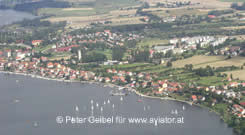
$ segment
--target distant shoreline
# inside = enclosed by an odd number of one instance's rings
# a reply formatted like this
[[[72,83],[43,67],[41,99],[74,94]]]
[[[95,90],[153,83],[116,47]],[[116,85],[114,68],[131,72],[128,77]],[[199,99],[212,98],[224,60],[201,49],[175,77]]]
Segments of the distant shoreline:
[[[46,80],[49,80],[61,82],[65,82],[74,83],[72,82],[79,83],[96,84],[101,84],[105,86],[107,86],[111,88],[114,88],[123,87],[123,86],[116,85],[111,83],[105,83],[93,81],[84,81],[72,80],[68,80],[53,78],[43,77],[39,75],[23,73],[14,72],[6,71],[0,71],[0,73],[9,74],[17,75],[28,76],[34,78]],[[128,87],[125,87],[129,92],[132,92],[139,96],[151,99],[155,99],[166,100],[176,101],[184,103],[191,105],[196,105],[202,107],[201,105],[195,104],[189,101],[181,100],[168,97],[164,97],[150,96],[143,94],[137,91],[136,89]]]

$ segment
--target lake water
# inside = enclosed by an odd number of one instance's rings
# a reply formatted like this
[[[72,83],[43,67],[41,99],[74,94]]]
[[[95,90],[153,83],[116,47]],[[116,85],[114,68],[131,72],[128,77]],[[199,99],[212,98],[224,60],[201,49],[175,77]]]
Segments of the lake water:
[[[27,19],[33,19],[35,16],[29,13],[22,12],[11,10],[0,10],[0,26],[1,26],[13,23],[13,22],[20,21],[26,18]]]
[[[110,96],[109,92],[113,89],[93,84],[69,83],[37,79],[25,76],[0,74],[0,132],[4,135],[99,135],[97,134],[106,135],[182,135],[232,135],[232,129],[227,127],[216,114],[212,113],[205,109],[187,104],[173,101],[143,98],[131,93],[121,99],[119,96]],[[180,118],[184,118],[182,123],[175,123],[169,124],[163,123],[153,124],[151,123],[131,124],[127,121],[124,123],[114,123],[108,124],[81,123],[77,124],[65,123],[60,124],[56,122],[57,116],[87,117],[92,115],[108,117],[115,116],[122,116],[127,119],[131,118],[155,118],[159,117]],[[92,100],[94,109],[92,112],[91,104]],[[174,111],[177,110],[178,114],[173,114]],[[97,108],[96,103],[100,106]],[[103,109],[101,112],[101,106]],[[114,108],[112,107],[114,103]]]

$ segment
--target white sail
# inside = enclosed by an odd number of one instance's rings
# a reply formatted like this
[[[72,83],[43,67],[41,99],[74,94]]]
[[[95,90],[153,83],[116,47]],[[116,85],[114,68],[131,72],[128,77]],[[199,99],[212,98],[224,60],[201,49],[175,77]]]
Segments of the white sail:
[[[79,112],[79,109],[77,105],[75,108],[76,113],[77,112]]]
[[[158,124],[156,120],[155,122],[155,126],[158,126]]]

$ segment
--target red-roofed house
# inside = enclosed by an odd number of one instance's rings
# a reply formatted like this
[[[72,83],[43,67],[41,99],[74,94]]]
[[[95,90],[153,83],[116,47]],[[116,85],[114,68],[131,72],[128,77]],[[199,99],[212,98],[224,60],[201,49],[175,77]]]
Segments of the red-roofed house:
[[[193,101],[197,101],[197,96],[196,95],[192,95],[192,99]]]
[[[242,86],[245,87],[245,83],[241,83]]]
[[[37,46],[39,46],[42,42],[42,40],[33,40],[32,43],[32,45],[36,47]]]
[[[238,87],[238,83],[236,82],[231,82],[229,86],[232,87]]]
[[[54,66],[52,62],[48,62],[50,63],[47,63],[47,68],[53,68]]]
[[[245,102],[240,102],[240,106],[241,105],[245,107]]]
[[[216,18],[216,16],[214,15],[208,15],[209,18]]]

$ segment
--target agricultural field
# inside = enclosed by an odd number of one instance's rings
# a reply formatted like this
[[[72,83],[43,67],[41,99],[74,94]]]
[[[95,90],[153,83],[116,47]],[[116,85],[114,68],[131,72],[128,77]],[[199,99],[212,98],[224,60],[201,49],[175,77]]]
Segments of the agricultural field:
[[[180,9],[171,10],[167,9],[161,10],[161,9],[153,11],[149,10],[147,11],[151,11],[151,13],[160,17],[172,16],[176,16],[189,15],[203,15],[208,13],[208,11],[206,10],[202,10],[190,8],[191,9],[185,8],[178,8]]]
[[[188,0],[192,3],[201,3],[198,5],[193,5],[192,7],[206,8],[210,8],[223,9],[230,8],[231,1],[232,2],[236,1],[236,0]],[[141,0],[139,1],[146,2],[150,3],[150,5],[156,5],[158,2],[163,3],[163,1],[161,0]],[[186,0],[173,0],[176,2],[186,2]],[[244,0],[238,0],[237,1],[241,1],[240,2]],[[172,0],[171,2],[173,2]]]
[[[226,57],[222,56],[204,56],[200,55],[202,56],[196,56],[189,58],[181,60],[180,60],[173,62],[173,67],[179,68],[177,67],[183,67],[187,64],[193,64],[194,68],[207,67],[205,66],[218,67],[233,66],[231,65],[238,66],[242,66],[245,62],[245,58],[243,57],[234,57],[230,59],[227,60]]]
[[[55,13],[55,16],[45,19],[48,20],[52,22],[66,21],[68,22],[68,26],[70,26],[74,28],[78,27],[83,27],[91,23],[91,22],[106,21],[111,21],[113,22],[109,25],[115,25],[134,24],[138,24],[145,23],[139,20],[144,17],[134,17],[136,10],[113,10],[106,13],[105,14],[97,12],[98,11],[92,8],[54,8],[44,8],[46,9],[41,9],[39,12],[39,14],[51,14]]]
[[[243,57],[233,57],[233,58],[226,60],[227,59],[222,60],[218,60],[213,62],[201,64],[196,66],[197,68],[200,67],[206,67],[208,65],[212,67],[218,67],[233,66],[231,65],[237,66],[239,67],[243,65],[244,62],[245,64],[245,58]]]
[[[41,15],[55,15],[55,17],[62,17],[77,16],[84,16],[95,15],[96,13],[96,11],[92,8],[43,8],[39,10],[38,14]]]
[[[199,65],[199,66],[205,64],[213,63],[214,62],[221,61],[225,60],[225,57],[221,56],[208,56],[200,55],[198,56],[193,56],[193,57],[181,60],[180,60],[173,62],[173,67],[174,67],[178,68],[183,67],[187,64],[193,64],[194,68]]]
[[[238,78],[241,80],[245,80],[245,70],[237,70],[235,71],[223,72],[230,76],[231,73],[234,79],[235,77],[235,79]]]

